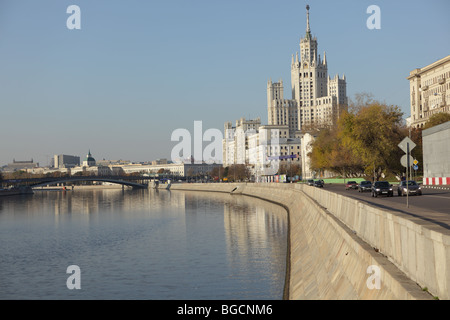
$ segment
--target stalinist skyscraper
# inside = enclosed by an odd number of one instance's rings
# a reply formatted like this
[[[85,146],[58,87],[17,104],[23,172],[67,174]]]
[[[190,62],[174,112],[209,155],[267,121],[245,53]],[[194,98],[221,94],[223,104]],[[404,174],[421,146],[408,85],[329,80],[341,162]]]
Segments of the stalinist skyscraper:
[[[292,55],[291,68],[291,79],[292,99],[284,99],[284,88],[282,80],[278,82],[273,82],[269,79],[267,87],[268,119],[268,125],[285,125],[289,126],[289,137],[296,137],[303,129],[313,126],[321,127],[332,124],[339,115],[343,108],[347,108],[346,84],[345,75],[341,78],[337,75],[332,78],[328,75],[328,67],[325,51],[322,58],[318,53],[318,45],[317,38],[312,36],[310,27],[309,12],[309,4],[306,7],[306,33],[304,37],[300,39],[300,52]]]

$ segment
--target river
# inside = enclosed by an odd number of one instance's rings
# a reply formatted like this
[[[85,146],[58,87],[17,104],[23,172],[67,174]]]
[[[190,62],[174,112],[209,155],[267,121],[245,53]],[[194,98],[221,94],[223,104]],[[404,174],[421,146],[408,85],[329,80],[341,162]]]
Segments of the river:
[[[34,195],[0,197],[0,299],[155,299],[159,300],[182,299],[206,300],[211,299],[282,299],[285,279],[288,225],[286,211],[279,206],[260,200],[242,196],[225,194],[159,190],[134,190],[108,189],[84,190],[76,188],[72,191],[36,191]],[[78,266],[78,271],[68,270],[68,266]]]

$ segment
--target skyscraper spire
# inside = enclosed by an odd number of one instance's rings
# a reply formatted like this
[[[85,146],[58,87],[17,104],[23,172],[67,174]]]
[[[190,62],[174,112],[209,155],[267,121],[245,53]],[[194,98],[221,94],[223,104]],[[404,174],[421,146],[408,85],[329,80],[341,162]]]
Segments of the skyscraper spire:
[[[310,9],[309,5],[306,5],[307,15],[307,20],[306,35],[307,38],[310,38],[311,34],[310,30],[309,15],[309,9]]]

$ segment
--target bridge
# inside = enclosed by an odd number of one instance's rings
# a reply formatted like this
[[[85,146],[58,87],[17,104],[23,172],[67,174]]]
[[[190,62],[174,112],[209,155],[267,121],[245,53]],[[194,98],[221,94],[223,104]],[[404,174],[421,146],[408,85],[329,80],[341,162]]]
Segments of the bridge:
[[[45,186],[54,185],[62,183],[81,182],[106,182],[118,184],[132,187],[138,189],[148,188],[148,180],[153,179],[155,177],[145,176],[66,176],[64,177],[49,177],[33,178],[13,179],[3,180],[1,184],[12,185],[17,185],[28,186],[34,188]]]

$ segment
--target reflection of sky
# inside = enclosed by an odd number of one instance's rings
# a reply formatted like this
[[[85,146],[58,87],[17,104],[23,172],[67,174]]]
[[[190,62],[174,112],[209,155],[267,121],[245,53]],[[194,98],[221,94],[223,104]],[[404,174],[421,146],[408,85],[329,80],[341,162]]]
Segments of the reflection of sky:
[[[228,194],[154,190],[82,190],[75,187],[75,191],[36,191],[34,195],[23,197],[4,197],[0,199],[0,241],[3,245],[0,249],[0,281],[2,285],[0,297],[21,298],[90,298],[210,299],[282,299],[285,275],[287,223],[285,210],[280,207],[257,199]],[[69,292],[60,284],[65,282],[65,268],[72,264],[79,265],[82,271],[82,293]]]

